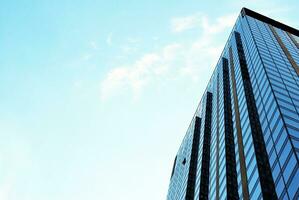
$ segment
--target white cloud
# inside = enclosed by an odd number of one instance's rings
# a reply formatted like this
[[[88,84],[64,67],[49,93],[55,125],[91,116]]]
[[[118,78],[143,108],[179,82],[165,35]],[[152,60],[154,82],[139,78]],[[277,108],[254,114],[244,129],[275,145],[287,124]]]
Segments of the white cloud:
[[[90,45],[93,50],[98,50],[99,48],[98,44],[94,41],[92,41],[91,40]]]
[[[130,43],[131,43],[135,44],[140,42],[141,40],[138,38],[129,38],[126,40]]]
[[[25,140],[18,138],[17,140],[14,136],[8,137],[9,134],[13,135],[14,131],[7,131],[7,127],[3,126],[0,131],[6,136],[7,136],[5,142],[0,143],[0,162],[2,163],[1,168],[1,172],[2,172],[1,176],[0,185],[0,199],[5,200],[12,199],[16,193],[15,189],[15,185],[17,184],[18,179],[28,172],[28,170],[31,170],[33,166],[32,150],[30,144]]]
[[[165,46],[163,49],[156,53],[151,53],[145,54],[134,62],[132,65],[129,65],[118,67],[110,71],[101,85],[101,96],[103,100],[113,95],[118,92],[130,89],[132,89],[135,98],[138,96],[142,88],[147,84],[155,79],[155,77],[160,76],[168,72],[169,66],[174,59],[177,55],[181,46],[175,43]]]
[[[112,44],[112,34],[113,36],[112,32],[110,33],[109,33],[106,39],[106,44],[109,46],[113,45]]]
[[[175,32],[180,32],[191,29],[197,27],[199,27],[200,24],[202,19],[202,15],[198,13],[196,13],[196,14],[188,16],[175,18],[171,20],[172,31]]]
[[[93,56],[93,54],[91,53],[85,53],[82,57],[83,62],[84,61],[87,61],[91,59]]]
[[[235,21],[237,16],[236,14],[232,14],[223,16],[217,18],[216,23],[212,24],[207,16],[203,14],[202,14],[197,13],[192,15],[183,17],[173,18],[171,22],[171,28],[173,32],[182,32],[191,29],[197,28],[198,29],[202,29],[204,33],[205,32],[210,33],[216,33],[223,30],[223,29],[227,27],[231,27]]]
[[[2,182],[4,183],[0,184],[0,199],[2,200],[6,200],[11,199],[11,197],[13,193],[13,185],[11,177],[10,179],[2,180]]]
[[[120,48],[124,54],[128,55],[131,54],[136,53],[140,47],[141,39],[137,38],[129,37],[131,38],[127,38],[126,43],[126,44],[120,46]]]
[[[197,24],[200,31],[201,31],[199,37],[194,39],[194,42],[185,42],[168,44],[162,47],[157,51],[143,55],[135,60],[133,63],[119,66],[111,70],[101,84],[101,99],[107,99],[115,95],[118,95],[123,92],[131,92],[136,99],[145,87],[151,83],[155,83],[161,80],[166,81],[187,78],[197,81],[202,74],[211,73],[212,70],[217,62],[226,39],[227,35],[223,35],[223,31],[228,31],[232,28],[233,24],[236,19],[236,15],[227,15],[219,17],[215,21],[211,21],[207,16],[196,14],[194,15],[176,19],[171,21],[174,32],[180,32],[192,28]],[[219,40],[219,36],[223,38],[223,40]]]
[[[218,33],[222,32],[225,28],[228,28],[233,26],[235,21],[236,21],[237,15],[235,14],[232,14],[228,15],[222,16],[216,19],[216,23],[212,24],[211,23],[208,19],[207,17],[203,17],[202,20],[202,24],[203,30],[205,33],[212,34]]]

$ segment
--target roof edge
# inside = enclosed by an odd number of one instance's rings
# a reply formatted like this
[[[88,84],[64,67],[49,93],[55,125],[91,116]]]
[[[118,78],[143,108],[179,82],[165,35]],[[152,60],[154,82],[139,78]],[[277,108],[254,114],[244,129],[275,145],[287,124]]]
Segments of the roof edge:
[[[241,14],[243,18],[245,14],[246,15],[252,17],[259,20],[272,25],[283,30],[288,32],[299,37],[299,30],[296,29],[287,25],[272,19],[256,12],[244,7],[243,7],[241,11]]]

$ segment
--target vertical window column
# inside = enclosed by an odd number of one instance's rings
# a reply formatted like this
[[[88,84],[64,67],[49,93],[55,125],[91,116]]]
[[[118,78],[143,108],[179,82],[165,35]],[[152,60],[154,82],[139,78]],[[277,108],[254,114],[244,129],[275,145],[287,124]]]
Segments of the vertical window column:
[[[233,130],[232,112],[231,105],[230,82],[229,74],[228,61],[226,58],[222,58],[223,70],[223,91],[224,113],[224,124],[225,140],[225,144],[226,166],[226,172],[227,194],[227,198],[230,199],[235,200],[239,199],[238,190],[237,174],[236,169],[236,163],[235,148]]]
[[[298,49],[299,49],[299,44],[291,33],[287,32],[286,32],[289,37]]]
[[[239,109],[237,92],[236,85],[235,75],[233,58],[232,47],[230,47],[229,50],[230,70],[232,82],[232,88],[234,100],[234,105],[235,117],[236,127],[237,137],[238,147],[240,166],[241,177],[242,187],[243,199],[245,200],[249,200],[249,196],[247,178],[246,166],[244,152],[243,139],[241,126]]]
[[[298,76],[299,74],[299,68],[295,61],[288,50],[279,36],[272,25],[268,24],[269,27],[275,38],[279,44],[286,56],[289,61],[295,70]]]
[[[174,173],[176,164],[177,157],[176,155],[174,162],[172,170],[171,177],[172,178]]]
[[[188,177],[186,193],[186,200],[193,200],[194,198],[195,187],[196,179],[197,167],[198,153],[199,143],[201,124],[201,118],[200,118],[196,116],[195,121],[193,138],[191,154]]]
[[[200,188],[199,199],[202,199],[207,200],[209,195],[209,178],[210,158],[210,151],[211,131],[211,126],[212,106],[212,93],[208,92],[207,91],[206,107],[205,116],[204,135],[203,143],[202,160],[201,171]]]
[[[240,67],[241,74],[243,83],[246,102],[248,110],[249,121],[251,130],[257,165],[263,198],[266,199],[270,199],[274,200],[277,199],[277,196],[270,166],[269,161],[268,155],[266,149],[260,122],[253,91],[252,85],[251,83],[247,65],[244,51],[241,39],[241,34],[235,31],[234,33],[235,39],[237,46],[237,51],[239,59]]]
[[[216,122],[217,130],[216,128],[217,133],[216,138],[216,199],[219,199],[219,167],[219,158],[220,160],[219,153],[219,94],[219,73],[217,73],[217,99],[216,116]]]

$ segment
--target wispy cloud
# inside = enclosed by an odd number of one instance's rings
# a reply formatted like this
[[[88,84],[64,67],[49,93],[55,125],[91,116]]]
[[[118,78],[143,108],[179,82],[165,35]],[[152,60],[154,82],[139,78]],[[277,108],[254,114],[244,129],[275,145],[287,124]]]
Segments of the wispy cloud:
[[[112,44],[112,39],[113,33],[111,33],[113,32],[109,33],[106,39],[106,44],[109,46],[113,45]]]
[[[93,54],[91,53],[85,53],[82,57],[83,62],[84,61],[87,61],[91,59],[93,56]]]
[[[145,54],[135,60],[134,62],[117,67],[111,70],[101,84],[101,99],[107,99],[115,95],[119,95],[123,92],[132,92],[134,98],[138,97],[144,88],[151,83],[155,83],[159,80],[163,79],[164,82],[168,80],[173,80],[181,78],[190,78],[195,81],[199,80],[200,75],[211,71],[216,63],[223,47],[225,41],[215,39],[220,37],[223,31],[231,29],[237,16],[235,15],[225,15],[213,20],[202,14],[198,14],[180,18],[176,18],[170,22],[174,32],[181,32],[198,26],[200,32],[200,36],[195,38],[193,42],[185,42],[168,44],[153,52]],[[227,39],[222,36],[224,40]]]
[[[211,23],[207,17],[202,17],[202,25],[204,33],[209,34],[216,34],[222,32],[224,29],[232,27],[237,17],[237,15],[235,14],[231,14],[223,16],[217,18],[215,23]]]
[[[98,44],[94,41],[91,41],[90,43],[90,47],[94,50],[98,50],[99,48]]]
[[[141,40],[138,38],[134,38],[130,37],[132,38],[128,38],[125,44],[120,46],[120,48],[124,54],[131,54],[137,52],[138,48],[139,50]]]
[[[11,179],[9,179],[1,181],[3,182],[0,186],[0,199],[2,200],[6,200],[11,199],[11,197],[13,193],[13,184]]]
[[[13,136],[9,137],[8,134],[6,139],[5,143],[0,143],[0,160],[2,164],[1,169],[3,173],[1,177],[0,184],[0,199],[5,200],[12,199],[16,193],[14,186],[17,182],[18,177],[19,178],[29,170],[32,169],[33,164],[32,151],[29,141],[28,143],[25,139],[17,139]],[[13,131],[7,131],[7,127],[3,126],[1,129],[1,133],[7,134],[7,133],[13,133]]]
[[[174,60],[176,58],[180,58],[178,54],[181,53],[181,45],[174,43],[175,44],[170,44],[164,47],[158,52],[145,54],[141,57],[136,60],[133,64],[124,66],[118,67],[110,71],[101,85],[101,95],[102,99],[106,99],[110,97],[123,91],[132,90],[134,98],[137,98],[143,88],[149,83],[162,76],[167,72],[169,72],[169,68]]]
[[[131,38],[133,37],[129,38],[128,37],[127,41],[132,44],[136,44],[140,42],[141,40],[138,38]]]
[[[181,32],[195,28],[204,30],[202,31],[204,32],[215,33],[222,30],[228,26],[229,27],[233,24],[236,18],[236,15],[234,14],[227,15],[217,18],[216,23],[212,24],[211,23],[209,18],[205,15],[200,13],[197,13],[192,15],[181,17],[177,17],[172,19],[171,22],[171,30],[174,32]]]
[[[198,13],[188,16],[180,17],[177,17],[172,19],[171,22],[171,27],[173,32],[181,32],[187,30],[192,29],[196,27],[200,27],[201,22],[202,18],[202,14]]]

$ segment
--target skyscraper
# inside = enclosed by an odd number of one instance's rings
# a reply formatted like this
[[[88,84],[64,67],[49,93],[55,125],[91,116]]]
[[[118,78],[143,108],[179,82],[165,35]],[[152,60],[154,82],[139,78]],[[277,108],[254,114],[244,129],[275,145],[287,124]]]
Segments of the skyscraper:
[[[167,199],[173,200],[214,199],[299,199],[299,62],[299,31],[293,28],[245,8],[243,8],[235,24],[197,109],[194,115],[174,161]]]

